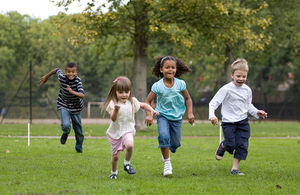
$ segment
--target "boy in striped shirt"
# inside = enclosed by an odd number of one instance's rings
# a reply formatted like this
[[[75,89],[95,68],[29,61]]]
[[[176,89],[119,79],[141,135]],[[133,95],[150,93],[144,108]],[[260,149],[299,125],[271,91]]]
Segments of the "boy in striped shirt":
[[[82,128],[81,117],[81,111],[84,107],[83,98],[85,97],[85,93],[82,84],[81,79],[76,75],[78,74],[77,65],[73,62],[69,62],[65,68],[66,74],[63,74],[62,70],[58,68],[54,69],[42,77],[41,76],[39,83],[41,84],[46,83],[49,77],[55,74],[57,74],[59,80],[61,85],[60,90],[57,101],[57,108],[60,112],[61,120],[61,126],[63,133],[61,137],[61,144],[65,144],[71,129],[71,120],[74,129],[76,142],[75,148],[78,153],[82,153],[82,146],[84,139],[84,132]]]

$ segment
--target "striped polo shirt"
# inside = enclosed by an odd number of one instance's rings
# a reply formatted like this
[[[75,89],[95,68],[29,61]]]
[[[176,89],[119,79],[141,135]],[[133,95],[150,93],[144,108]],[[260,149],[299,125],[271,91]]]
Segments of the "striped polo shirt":
[[[79,92],[85,94],[84,91],[81,80],[77,75],[73,80],[69,80],[67,76],[63,73],[61,69],[57,69],[56,72],[57,75],[61,85],[60,90],[57,101],[57,108],[59,111],[62,107],[63,108],[67,110],[72,114],[76,114],[80,112],[84,107],[84,104],[82,99],[77,96],[74,95],[67,91],[67,86],[68,86],[74,91]]]

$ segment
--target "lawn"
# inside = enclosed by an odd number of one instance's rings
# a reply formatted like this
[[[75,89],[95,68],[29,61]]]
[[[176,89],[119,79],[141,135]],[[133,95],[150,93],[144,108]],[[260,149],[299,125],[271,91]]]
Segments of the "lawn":
[[[162,177],[163,167],[160,151],[157,147],[157,140],[151,138],[156,135],[155,126],[147,131],[138,132],[136,136],[151,137],[147,139],[135,139],[135,148],[131,162],[137,173],[133,175],[129,175],[123,170],[124,152],[122,152],[119,164],[118,180],[110,180],[110,148],[107,139],[85,139],[83,154],[77,154],[74,148],[75,140],[70,138],[65,145],[60,145],[59,139],[37,138],[32,138],[29,147],[26,139],[13,136],[20,135],[27,135],[27,125],[0,125],[0,154],[1,158],[0,169],[0,194],[129,194],[257,194],[300,194],[299,183],[300,174],[299,167],[300,158],[299,154],[300,148],[300,139],[282,139],[278,137],[299,137],[299,123],[256,123],[251,125],[252,129],[252,136],[249,147],[249,155],[246,161],[242,161],[239,169],[246,176],[234,176],[230,175],[233,158],[227,152],[221,161],[215,160],[214,155],[219,139],[210,137],[202,138],[183,138],[182,145],[175,154],[170,154],[173,167],[173,175],[169,177]],[[182,135],[187,136],[218,136],[219,128],[208,124],[197,124],[193,126],[184,123]],[[31,135],[62,135],[58,125],[31,125]],[[87,136],[105,136],[106,125],[85,125],[84,128]]]
[[[250,122],[251,128],[251,136],[254,137],[300,137],[300,123],[284,123],[280,122],[276,123],[264,122],[258,123],[260,122]],[[219,126],[214,126],[210,124],[204,123],[198,123],[193,126],[187,123],[183,123],[182,128],[182,136],[219,136]],[[30,127],[31,136],[61,136],[62,132],[59,125],[55,124],[31,124]],[[27,136],[28,132],[28,124],[0,124],[0,136]],[[103,124],[104,125],[94,124],[83,124],[83,128],[85,132],[85,137],[94,136],[106,136],[105,133],[109,125]],[[158,135],[156,125],[153,125],[146,130],[137,131],[136,137],[137,136],[153,137]],[[70,135],[74,135],[73,129]]]

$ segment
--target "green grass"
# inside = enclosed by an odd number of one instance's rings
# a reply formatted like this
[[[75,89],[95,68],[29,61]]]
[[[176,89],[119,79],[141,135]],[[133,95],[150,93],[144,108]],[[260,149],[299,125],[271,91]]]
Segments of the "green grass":
[[[298,137],[300,136],[300,123],[282,123],[256,122],[254,123],[250,122],[251,130],[251,137]],[[182,128],[182,136],[219,136],[219,126],[214,126],[210,124],[204,123],[199,123],[194,126],[187,123],[183,123]],[[30,127],[31,135],[34,136],[61,136],[62,132],[59,125],[55,124],[31,124]],[[26,136],[28,133],[28,124],[0,124],[0,136]],[[106,136],[105,133],[109,125],[105,124],[84,124],[83,127],[86,136]],[[157,136],[157,126],[153,125],[146,130],[138,131],[136,136]],[[70,135],[74,135],[73,129]]]
[[[300,194],[299,181],[300,176],[299,163],[300,139],[291,139],[269,138],[267,137],[276,137],[299,136],[299,123],[257,123],[251,124],[252,136],[249,147],[249,154],[247,160],[241,162],[239,169],[246,176],[234,176],[230,175],[233,157],[227,153],[221,161],[215,160],[214,154],[219,142],[218,138],[182,138],[182,145],[175,154],[171,154],[173,169],[173,175],[169,177],[162,177],[163,165],[157,139],[135,139],[135,147],[131,162],[137,173],[133,175],[129,175],[123,170],[124,152],[122,152],[119,162],[119,172],[117,180],[109,180],[111,167],[110,160],[111,156],[110,147],[107,139],[85,139],[82,154],[77,154],[75,150],[75,139],[69,139],[66,145],[60,145],[59,139],[37,138],[32,138],[29,147],[26,139],[12,136],[27,135],[27,125],[10,125],[4,124],[0,125],[0,148],[0,194],[120,194],[250,194]],[[183,124],[182,136],[218,136],[219,128],[210,124],[198,124],[194,126]],[[61,135],[60,125],[41,125],[33,124],[31,128],[31,135]],[[108,125],[84,125],[86,136],[104,136]],[[145,131],[138,132],[136,136],[157,136],[156,125]],[[262,136],[266,138],[254,138]]]
[[[71,139],[63,146],[59,144],[59,140],[42,138],[32,140],[31,145],[27,147],[27,139],[19,138],[2,138],[0,140],[0,153],[1,159],[0,172],[0,194],[178,194],[299,194],[300,190],[298,186],[300,177],[299,166],[300,159],[299,155],[300,145],[299,140],[293,139],[289,140],[281,139],[251,139],[248,159],[240,163],[240,171],[244,172],[246,176],[233,176],[229,174],[232,164],[232,156],[227,153],[221,161],[214,160],[214,153],[218,143],[217,139],[211,138],[183,139],[182,144],[177,153],[171,155],[173,167],[173,175],[169,177],[162,177],[163,165],[160,152],[155,139],[135,139],[135,150],[131,161],[138,174],[128,175],[123,169],[124,151],[120,154],[118,180],[110,180],[110,148],[107,139],[86,139],[84,143],[84,153],[78,155],[74,148],[75,140]]]

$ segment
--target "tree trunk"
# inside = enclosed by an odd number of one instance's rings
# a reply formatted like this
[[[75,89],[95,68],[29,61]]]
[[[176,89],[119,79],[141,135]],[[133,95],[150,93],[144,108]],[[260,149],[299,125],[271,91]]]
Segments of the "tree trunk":
[[[224,84],[228,83],[232,80],[231,75],[231,65],[234,61],[234,56],[233,52],[229,46],[227,45],[225,50],[225,54],[227,58],[226,62],[225,63],[225,67],[224,80]]]
[[[147,33],[148,25],[148,21],[147,9],[149,5],[143,3],[139,8],[141,9],[136,10],[135,28],[134,41],[134,64],[133,87],[133,96],[137,98],[140,102],[144,102],[146,100],[147,92],[147,53],[146,51],[148,47],[148,40]],[[146,129],[148,127],[144,123],[145,118],[146,114],[145,110],[141,109],[136,113],[136,130]]]

